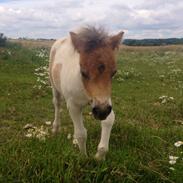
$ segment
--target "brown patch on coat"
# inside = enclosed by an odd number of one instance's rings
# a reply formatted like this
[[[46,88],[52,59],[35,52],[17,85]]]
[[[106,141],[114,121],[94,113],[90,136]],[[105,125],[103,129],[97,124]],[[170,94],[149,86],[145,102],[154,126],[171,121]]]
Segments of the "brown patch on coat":
[[[105,46],[107,47],[101,47],[89,53],[84,53],[80,54],[80,64],[83,83],[88,95],[93,98],[97,99],[102,98],[109,98],[111,94],[112,77],[113,75],[116,71],[116,64],[114,52],[109,46]]]
[[[107,99],[110,97],[111,93],[112,77],[116,72],[115,50],[120,44],[124,33],[120,31],[117,35],[109,36],[103,28],[97,28],[88,26],[90,27],[83,28],[79,33],[70,32],[71,39],[74,47],[80,54],[80,67],[82,78],[83,83],[87,93],[90,97],[96,101],[100,101],[102,99]],[[102,101],[105,102],[105,100]]]
[[[61,75],[62,64],[58,63],[56,64],[54,63],[55,59],[56,52],[56,48],[53,48],[51,51],[50,55],[49,70],[50,81],[52,86],[53,87],[58,91],[60,91],[61,87],[61,79],[60,75]]]
[[[52,69],[54,62],[56,53],[56,49],[54,48],[53,48],[50,53],[49,67],[49,76],[51,84],[53,85],[53,80],[52,75],[51,72],[52,74]]]
[[[52,69],[52,78],[54,87],[58,90],[56,91],[60,91],[61,89],[61,74],[62,64],[58,63],[54,64],[54,65]]]
[[[65,39],[61,39],[63,40],[56,41],[52,47],[51,51],[50,52],[49,68],[49,75],[50,81],[52,86],[54,86],[54,84],[52,74],[53,70],[52,69],[54,64],[56,52],[59,46],[67,40]],[[60,68],[61,70],[61,66],[59,66]]]

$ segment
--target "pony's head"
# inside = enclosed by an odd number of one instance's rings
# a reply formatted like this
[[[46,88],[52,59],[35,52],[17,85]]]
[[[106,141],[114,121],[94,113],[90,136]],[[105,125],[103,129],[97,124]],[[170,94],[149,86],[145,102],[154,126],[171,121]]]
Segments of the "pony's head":
[[[112,109],[111,98],[111,91],[112,77],[115,75],[116,71],[115,49],[119,46],[124,32],[121,32],[116,35],[110,36],[101,28],[97,29],[94,27],[88,27],[83,29],[78,33],[70,32],[71,39],[75,49],[79,52],[80,56],[80,71],[83,83],[88,96],[91,98],[92,104],[92,110],[93,114],[96,119],[104,120],[110,113]]]

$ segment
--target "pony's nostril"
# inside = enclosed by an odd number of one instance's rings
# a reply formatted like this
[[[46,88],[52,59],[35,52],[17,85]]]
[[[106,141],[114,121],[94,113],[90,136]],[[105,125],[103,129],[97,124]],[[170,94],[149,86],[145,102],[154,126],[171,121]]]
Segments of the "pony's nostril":
[[[108,105],[110,106],[107,106],[107,114],[111,114],[110,113],[112,109],[112,106]]]
[[[93,114],[97,115],[98,114],[100,113],[100,108],[96,106],[96,108],[95,106],[92,110]]]
[[[102,120],[106,119],[106,118],[110,113],[112,109],[112,106],[109,105],[104,108],[99,107],[101,106],[95,106],[92,110],[92,112],[95,118],[98,119]]]

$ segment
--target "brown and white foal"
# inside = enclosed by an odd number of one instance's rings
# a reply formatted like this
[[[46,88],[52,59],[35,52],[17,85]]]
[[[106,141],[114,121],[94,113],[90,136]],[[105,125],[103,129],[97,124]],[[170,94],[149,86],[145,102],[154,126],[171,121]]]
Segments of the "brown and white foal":
[[[53,124],[53,133],[58,133],[60,126],[60,113],[61,95],[65,98],[68,109],[74,125],[74,138],[77,139],[80,151],[86,155],[86,148],[87,132],[83,124],[82,109],[86,104],[90,103],[92,108],[92,112],[95,118],[101,120],[101,138],[95,158],[99,160],[105,159],[106,152],[108,151],[108,146],[111,130],[115,117],[112,107],[111,96],[111,86],[112,78],[116,72],[115,50],[119,45],[123,36],[123,32],[113,36],[109,36],[103,29],[92,27],[85,27],[76,32],[70,32],[69,36],[60,40],[58,40],[52,45],[50,56],[50,63],[49,68],[53,94],[53,101],[55,109],[55,118]]]

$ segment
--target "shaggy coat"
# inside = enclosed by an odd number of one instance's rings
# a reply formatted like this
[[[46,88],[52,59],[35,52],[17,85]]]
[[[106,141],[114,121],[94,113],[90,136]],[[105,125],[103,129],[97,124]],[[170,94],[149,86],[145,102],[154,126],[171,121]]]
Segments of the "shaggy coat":
[[[60,113],[61,95],[65,98],[68,109],[74,125],[74,138],[77,140],[80,151],[86,155],[86,146],[87,132],[83,124],[82,109],[87,103],[91,105],[93,114],[95,118],[101,120],[101,128],[102,126],[101,138],[96,156],[97,159],[104,159],[107,152],[111,129],[115,118],[112,108],[111,95],[111,86],[112,78],[116,71],[115,50],[120,43],[123,35],[123,32],[113,36],[109,36],[102,28],[97,29],[94,27],[85,27],[76,32],[71,32],[68,37],[58,40],[52,46],[50,54],[50,63],[49,68],[51,84],[52,84],[53,97],[53,101],[55,109],[55,118],[53,124],[53,133],[58,133],[60,126]]]

